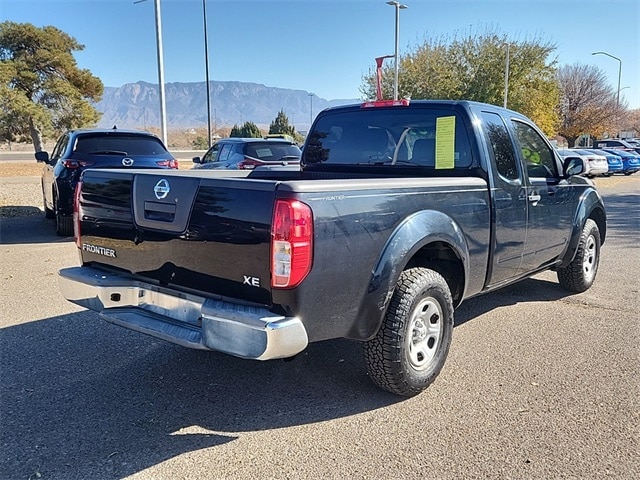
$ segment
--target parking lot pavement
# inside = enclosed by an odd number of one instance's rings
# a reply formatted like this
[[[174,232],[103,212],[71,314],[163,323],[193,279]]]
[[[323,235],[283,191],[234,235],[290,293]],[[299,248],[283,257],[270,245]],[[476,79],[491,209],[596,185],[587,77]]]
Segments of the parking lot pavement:
[[[36,215],[0,219],[0,377],[0,479],[165,479],[346,478],[399,479],[407,478],[630,479],[639,477],[640,405],[639,297],[640,245],[640,185],[636,178],[614,177],[610,183],[599,182],[609,214],[609,229],[595,285],[583,294],[570,294],[560,289],[551,271],[493,293],[469,300],[458,309],[452,347],[443,372],[431,387],[415,398],[402,399],[380,391],[367,379],[360,346],[343,340],[314,344],[292,361],[251,362],[215,353],[192,351],[114,326],[62,299],[57,288],[57,269],[79,263],[73,240],[55,237],[53,224]]]

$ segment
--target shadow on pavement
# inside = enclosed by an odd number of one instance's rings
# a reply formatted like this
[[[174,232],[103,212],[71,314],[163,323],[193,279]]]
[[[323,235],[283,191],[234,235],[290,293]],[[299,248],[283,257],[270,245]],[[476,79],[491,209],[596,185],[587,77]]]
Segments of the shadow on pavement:
[[[614,241],[619,245],[638,248],[640,244],[637,239],[640,238],[640,213],[638,208],[640,205],[640,196],[632,194],[611,194],[604,196],[605,207],[607,212],[607,238],[605,245],[610,241]]]
[[[325,421],[377,409],[403,400],[376,388],[366,375],[360,345],[346,341],[315,343],[292,361],[261,362],[244,360],[221,354],[186,349],[108,324],[92,312],[82,312],[10,327],[0,331],[1,365],[2,374],[0,416],[2,420],[0,478],[34,478],[39,474],[44,478],[76,479],[85,478],[122,478],[181,454],[234,441],[237,432],[257,431]]]
[[[56,243],[72,241],[74,237],[59,237],[55,232],[55,224],[54,220],[45,219],[44,214],[40,210],[35,207],[20,207],[23,208],[34,208],[39,213],[27,216],[11,217],[4,217],[0,218],[0,245],[23,244],[48,243]],[[14,208],[12,207],[1,207],[4,208]]]

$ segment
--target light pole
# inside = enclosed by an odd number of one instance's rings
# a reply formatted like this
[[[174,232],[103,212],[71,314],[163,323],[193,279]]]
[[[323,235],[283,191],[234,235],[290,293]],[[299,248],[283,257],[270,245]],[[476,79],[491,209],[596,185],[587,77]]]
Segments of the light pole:
[[[619,63],[618,81],[617,94],[617,107],[619,107],[620,92],[621,72],[622,63],[621,59],[610,54],[605,52],[599,51],[598,52],[594,52],[590,55],[599,55],[597,54],[605,55],[618,61]]]
[[[313,122],[313,100],[312,100],[314,95],[313,93],[309,93],[310,103],[310,125],[309,129],[310,129]]]
[[[395,42],[394,65],[394,95],[393,99],[398,101],[398,85],[399,69],[398,60],[399,38],[399,10],[408,8],[408,6],[401,3],[395,0],[391,1],[387,1],[386,3],[395,7]]]
[[[157,54],[159,90],[161,133],[161,137],[164,144],[167,145],[167,136],[166,113],[165,96],[164,73],[162,39],[161,17],[160,0],[154,0],[156,36]],[[134,4],[143,2],[147,0],[135,0]]]
[[[503,105],[506,110],[507,107],[508,93],[509,73],[510,51],[510,45],[511,44],[507,43],[506,54],[505,77],[504,98]]]
[[[207,25],[206,4],[206,0],[202,0],[203,13],[204,29],[204,43],[205,65],[206,87],[207,116],[208,126],[208,146],[211,147],[212,140],[211,117],[210,87],[209,78],[208,46],[207,35]]]

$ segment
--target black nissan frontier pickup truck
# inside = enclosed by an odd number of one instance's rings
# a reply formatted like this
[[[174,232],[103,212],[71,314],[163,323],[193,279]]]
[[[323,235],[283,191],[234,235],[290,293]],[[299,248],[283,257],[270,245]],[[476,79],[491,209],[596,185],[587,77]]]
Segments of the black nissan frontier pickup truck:
[[[97,312],[109,322],[191,348],[220,351],[243,358],[263,360],[293,357],[313,342],[344,337],[363,343],[368,374],[379,387],[403,396],[415,395],[432,383],[445,363],[452,336],[455,308],[465,299],[494,290],[550,268],[556,271],[560,286],[574,292],[586,291],[594,281],[606,232],[606,214],[602,199],[590,180],[579,175],[586,169],[580,157],[561,160],[548,140],[530,120],[514,111],[470,101],[399,101],[372,102],[326,109],[317,116],[304,144],[300,168],[267,168],[250,171],[202,171],[86,170],[76,191],[74,225],[81,266],[60,270],[60,287],[67,300]]]

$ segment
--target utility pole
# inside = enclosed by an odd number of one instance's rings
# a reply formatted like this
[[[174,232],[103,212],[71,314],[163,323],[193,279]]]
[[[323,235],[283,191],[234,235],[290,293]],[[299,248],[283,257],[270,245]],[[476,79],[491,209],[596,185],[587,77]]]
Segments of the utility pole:
[[[160,0],[154,0],[155,20],[156,34],[157,56],[159,91],[160,109],[160,118],[161,138],[166,147],[167,145],[167,130],[166,111],[165,92],[164,71],[162,38],[161,15]],[[133,4],[141,3],[147,0],[136,0]]]
[[[205,65],[206,89],[207,114],[208,130],[208,146],[211,147],[212,141],[211,116],[210,86],[209,75],[208,47],[207,30],[206,0],[202,0],[203,13],[204,33],[204,43]]]
[[[390,5],[395,7],[395,42],[394,65],[394,95],[393,99],[398,100],[399,67],[398,61],[399,39],[399,13],[400,9],[407,9],[408,6],[394,0],[385,2]]]

